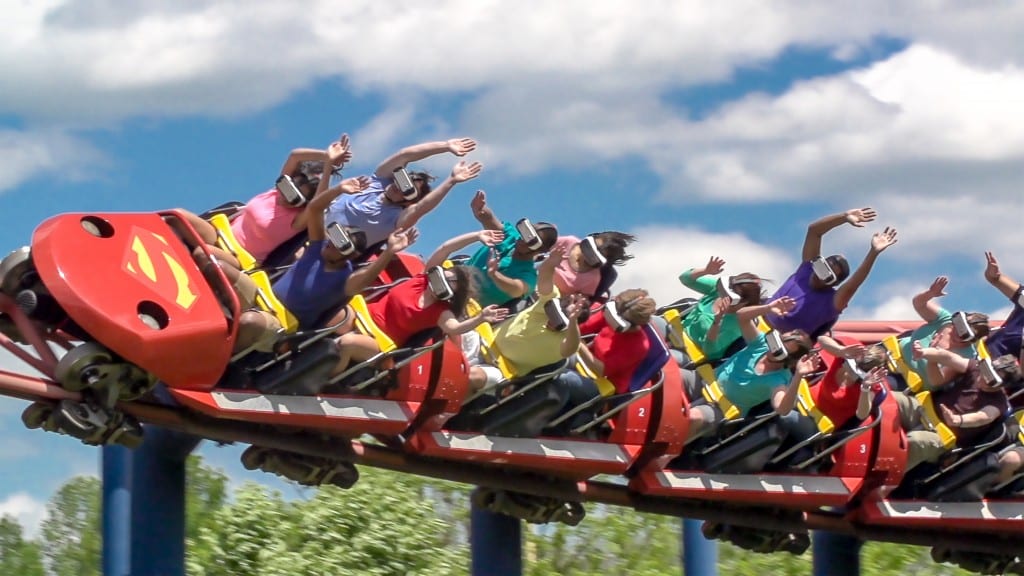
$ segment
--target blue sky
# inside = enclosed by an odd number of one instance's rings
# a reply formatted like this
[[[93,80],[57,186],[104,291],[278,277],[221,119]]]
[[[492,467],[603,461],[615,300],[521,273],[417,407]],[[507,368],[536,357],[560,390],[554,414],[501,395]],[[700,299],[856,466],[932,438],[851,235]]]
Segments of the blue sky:
[[[818,2],[649,2],[642,11],[603,1],[498,3],[454,0],[423,3],[325,2],[134,2],[50,0],[2,7],[12,31],[0,40],[0,248],[26,245],[36,224],[58,212],[151,210],[178,206],[199,211],[227,200],[247,198],[270,187],[291,147],[321,147],[344,131],[352,135],[355,158],[346,173],[366,173],[394,149],[422,141],[470,135],[481,144],[472,157],[486,164],[481,178],[456,188],[442,206],[424,221],[416,252],[428,253],[445,238],[473,228],[468,203],[475,189],[485,189],[498,216],[553,220],[567,234],[616,229],[637,233],[636,259],[621,272],[622,287],[646,287],[662,302],[686,295],[674,278],[684,269],[721,254],[731,272],[750,270],[780,281],[795,267],[806,223],[823,214],[871,204],[881,212],[877,225],[865,230],[839,229],[826,239],[826,250],[845,252],[856,262],[867,248],[871,232],[895,224],[901,241],[886,253],[846,316],[850,318],[912,318],[909,298],[939,273],[952,276],[948,306],[998,312],[1006,305],[981,279],[983,249],[996,249],[1008,274],[1024,278],[1019,227],[1024,130],[1024,50],[1018,40],[1024,8],[1003,2]],[[19,473],[0,475],[0,509],[31,523],[39,520],[41,503],[71,474],[97,473],[98,453],[64,437],[22,429],[19,401],[0,400],[1,466]],[[269,479],[236,465],[239,449],[203,449],[237,481]],[[444,155],[423,164],[443,177],[456,159]]]

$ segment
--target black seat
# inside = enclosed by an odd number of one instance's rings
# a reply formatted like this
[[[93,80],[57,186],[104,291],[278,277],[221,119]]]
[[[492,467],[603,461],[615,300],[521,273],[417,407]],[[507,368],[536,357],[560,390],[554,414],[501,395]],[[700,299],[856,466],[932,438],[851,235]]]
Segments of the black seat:
[[[320,391],[341,356],[333,339],[323,338],[312,343],[303,349],[272,365],[262,371],[250,375],[254,387],[266,394],[314,395]]]
[[[742,419],[725,423],[719,430],[715,438],[707,441],[708,446],[705,453],[700,455],[698,462],[699,467],[711,473],[724,473],[741,474],[761,472],[786,438],[786,433],[769,401],[754,408]]]

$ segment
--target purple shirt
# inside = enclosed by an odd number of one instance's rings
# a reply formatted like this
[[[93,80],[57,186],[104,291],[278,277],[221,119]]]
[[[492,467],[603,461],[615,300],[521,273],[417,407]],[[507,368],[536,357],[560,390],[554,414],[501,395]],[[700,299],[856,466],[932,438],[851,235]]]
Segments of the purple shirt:
[[[986,346],[992,359],[1007,353],[1018,357],[1022,347],[1022,333],[1024,333],[1024,309],[1017,302],[1017,297],[1022,289],[1018,289],[1011,301],[1014,305],[1013,310],[999,329],[992,331],[986,339]]]
[[[812,290],[810,284],[813,273],[811,263],[807,261],[802,263],[795,273],[789,277],[770,299],[774,300],[787,295],[796,301],[794,309],[784,317],[769,313],[764,316],[770,326],[782,332],[786,332],[796,329],[803,330],[813,337],[818,336],[839,318],[839,312],[835,306],[836,289],[831,287],[818,291]]]
[[[348,302],[349,298],[345,292],[345,285],[353,270],[351,262],[346,262],[342,269],[331,271],[325,269],[321,255],[321,251],[327,241],[322,240],[309,243],[300,259],[279,278],[272,286],[274,293],[285,307],[297,318],[301,330],[317,328],[328,312],[335,311]]]

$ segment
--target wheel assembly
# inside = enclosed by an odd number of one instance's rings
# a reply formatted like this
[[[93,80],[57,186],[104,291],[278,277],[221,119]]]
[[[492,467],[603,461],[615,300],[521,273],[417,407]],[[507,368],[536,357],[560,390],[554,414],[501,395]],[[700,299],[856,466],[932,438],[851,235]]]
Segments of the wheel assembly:
[[[15,250],[8,254],[0,263],[0,291],[13,298],[16,297],[21,288],[24,286],[24,279],[27,274],[33,271],[30,248],[26,246]]]

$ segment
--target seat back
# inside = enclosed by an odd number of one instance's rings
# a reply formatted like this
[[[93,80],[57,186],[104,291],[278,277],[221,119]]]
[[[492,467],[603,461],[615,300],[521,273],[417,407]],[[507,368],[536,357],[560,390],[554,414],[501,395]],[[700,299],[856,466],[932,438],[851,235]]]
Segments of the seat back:
[[[610,294],[610,289],[618,277],[618,273],[613,265],[608,264],[600,269],[600,279],[597,287],[593,295],[592,301],[597,302],[606,302]]]
[[[836,429],[835,425],[828,416],[823,413],[817,406],[811,393],[809,385],[805,379],[801,379],[798,390],[797,404],[797,408],[801,414],[810,418],[814,421],[819,432],[825,435],[831,434]]]
[[[376,342],[381,352],[386,353],[390,352],[398,348],[391,338],[379,327],[375,324],[369,311],[365,299],[360,295],[356,295],[349,302],[355,314],[355,325],[358,330],[364,334],[372,337]]]
[[[951,449],[955,447],[957,439],[955,433],[947,426],[942,421],[938,415],[931,397],[931,393],[927,391],[922,391],[917,394],[917,398],[923,407],[922,414],[925,425],[938,435],[946,449]]]
[[[486,322],[482,322],[474,329],[480,337],[481,352],[489,364],[498,368],[506,379],[510,380],[520,375],[512,367],[503,357],[494,342],[495,338],[494,330],[490,324]],[[476,299],[470,299],[467,304],[466,312],[468,316],[474,316],[480,314],[481,308]]]
[[[921,392],[924,388],[923,382],[920,376],[909,367],[904,358],[896,336],[890,336],[883,339],[882,344],[889,356],[889,369],[903,377],[909,389],[915,393]]]
[[[299,324],[297,319],[283,304],[277,297],[273,291],[269,277],[265,271],[255,271],[249,274],[257,288],[256,293],[256,304],[262,309],[274,315],[288,334],[298,330]]]
[[[629,391],[634,392],[644,387],[664,366],[671,358],[669,351],[665,343],[651,324],[647,324],[642,328],[649,342],[648,350],[640,364],[636,367],[630,379]]]
[[[688,337],[683,333],[684,350],[693,362],[698,365],[696,369],[704,384],[703,397],[709,403],[717,405],[723,414],[725,420],[733,420],[740,417],[740,409],[733,404],[724,394],[718,382],[714,370],[710,364],[705,362],[706,358],[702,350]]]
[[[230,221],[226,215],[222,213],[218,213],[211,216],[209,221],[217,231],[217,246],[233,255],[238,261],[243,271],[250,271],[255,269],[257,265],[255,258],[240,244],[231,229]]]

